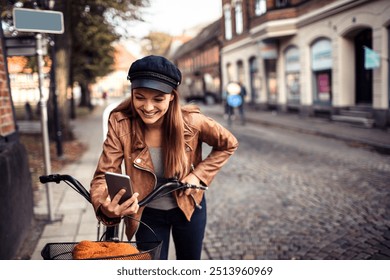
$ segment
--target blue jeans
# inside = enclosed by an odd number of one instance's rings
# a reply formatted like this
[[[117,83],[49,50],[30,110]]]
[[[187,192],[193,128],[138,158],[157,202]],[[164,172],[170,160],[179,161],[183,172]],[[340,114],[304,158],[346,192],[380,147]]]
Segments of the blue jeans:
[[[170,210],[161,210],[145,207],[142,216],[141,221],[145,223],[153,229],[157,236],[157,238],[163,242],[161,252],[160,259],[164,260],[168,259],[168,254],[170,235],[171,229],[176,251],[176,258],[179,260],[199,260],[201,257],[202,247],[206,223],[206,200],[204,197],[201,203],[202,209],[196,208],[194,213],[191,218],[191,221],[188,221],[183,213],[178,207]],[[156,238],[150,230],[141,223],[136,234],[136,240],[139,242],[146,242],[156,240]]]

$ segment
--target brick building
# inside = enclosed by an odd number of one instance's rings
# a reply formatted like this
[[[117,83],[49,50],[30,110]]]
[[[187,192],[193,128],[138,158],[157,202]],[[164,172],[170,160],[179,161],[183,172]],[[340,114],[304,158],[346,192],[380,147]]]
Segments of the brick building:
[[[0,199],[0,259],[13,259],[20,246],[26,237],[31,227],[31,223],[33,219],[33,202],[31,178],[28,161],[27,153],[24,147],[19,141],[19,136],[16,127],[12,99],[9,84],[4,39],[1,27],[0,30],[0,190],[1,194]]]
[[[373,125],[383,128],[390,126],[389,95],[389,76],[390,1],[385,0],[222,0],[223,10],[222,22],[223,36],[223,46],[221,50],[222,85],[234,80],[240,81],[246,86],[248,93],[246,101],[262,109],[271,109],[285,112],[294,111],[304,115],[325,115],[334,120],[359,122],[369,126]],[[372,64],[368,65],[366,53],[371,56]]]
[[[183,77],[183,81],[180,87],[180,91],[183,97],[187,99],[187,101],[194,100],[202,100],[209,103],[219,102],[221,98],[221,82],[220,63],[221,35],[221,20],[219,19],[203,28],[195,37],[178,48],[172,58],[182,72]]]

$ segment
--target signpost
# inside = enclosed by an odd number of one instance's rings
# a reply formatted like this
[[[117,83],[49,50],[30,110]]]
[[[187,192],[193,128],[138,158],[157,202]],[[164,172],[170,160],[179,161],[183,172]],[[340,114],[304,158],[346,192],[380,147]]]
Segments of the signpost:
[[[13,12],[14,26],[16,30],[21,31],[43,33],[47,33],[62,34],[64,31],[63,26],[63,16],[62,12],[53,11],[45,10],[40,10],[21,8],[14,8]]]
[[[13,37],[5,38],[5,44],[7,51],[7,55],[10,56],[35,56],[36,54],[36,40],[34,36],[22,36],[24,37],[11,38]]]
[[[375,69],[380,67],[380,57],[378,53],[371,49],[365,46],[364,47],[364,63],[365,69]]]
[[[40,94],[41,122],[43,144],[43,148],[45,168],[45,175],[49,175],[51,173],[50,150],[50,145],[48,131],[48,125],[47,102],[43,95],[43,60],[42,33],[49,33],[60,34],[64,32],[63,25],[63,14],[59,12],[43,10],[39,10],[20,8],[14,8],[13,13],[13,17],[15,29],[19,31],[32,32],[36,33],[36,52],[38,61],[39,90]],[[48,183],[46,183],[47,204],[50,221],[54,221],[54,216],[51,203],[52,199],[51,190]]]

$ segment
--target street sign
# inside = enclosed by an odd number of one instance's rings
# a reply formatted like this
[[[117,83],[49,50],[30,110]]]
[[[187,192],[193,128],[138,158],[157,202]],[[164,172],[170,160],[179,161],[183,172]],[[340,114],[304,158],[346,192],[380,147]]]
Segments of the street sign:
[[[364,61],[365,69],[372,69],[379,68],[380,66],[380,57],[378,53],[371,49],[365,46],[364,47]]]
[[[64,32],[63,23],[63,14],[60,12],[43,10],[39,10],[20,8],[14,8],[13,15],[14,26],[17,31],[36,32],[36,52],[38,60],[38,67],[39,87],[40,97],[41,119],[42,134],[45,166],[45,175],[49,175],[51,173],[50,150],[50,145],[48,131],[47,101],[43,94],[43,52],[42,33],[51,33],[60,34]],[[46,187],[48,207],[50,221],[54,220],[51,202],[51,190],[48,183],[46,183]]]
[[[4,38],[5,44],[7,51],[7,56],[35,56],[36,54],[36,40],[34,36],[23,36],[19,37],[8,37]]]
[[[40,10],[21,8],[14,8],[13,13],[14,26],[16,30],[21,31],[29,32],[50,33],[61,34],[64,32],[63,23],[63,16],[62,12],[44,10]]]

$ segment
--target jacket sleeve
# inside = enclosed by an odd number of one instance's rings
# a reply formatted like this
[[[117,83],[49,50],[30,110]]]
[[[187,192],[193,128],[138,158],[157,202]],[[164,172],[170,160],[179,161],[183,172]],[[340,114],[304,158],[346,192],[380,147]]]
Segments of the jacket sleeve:
[[[199,141],[207,144],[212,147],[210,154],[204,159],[196,165],[195,169],[192,172],[206,185],[210,185],[217,173],[227,161],[231,155],[235,152],[238,147],[238,141],[232,133],[214,120],[200,113],[192,114],[193,123],[199,131]]]
[[[90,186],[91,202],[96,212],[100,205],[99,201],[101,197],[107,188],[105,178],[105,172],[110,172],[121,173],[121,166],[123,159],[123,150],[121,142],[117,134],[117,129],[118,123],[115,118],[115,115],[111,114],[108,123],[108,130],[106,138],[103,144],[103,149],[101,154],[92,180]]]

